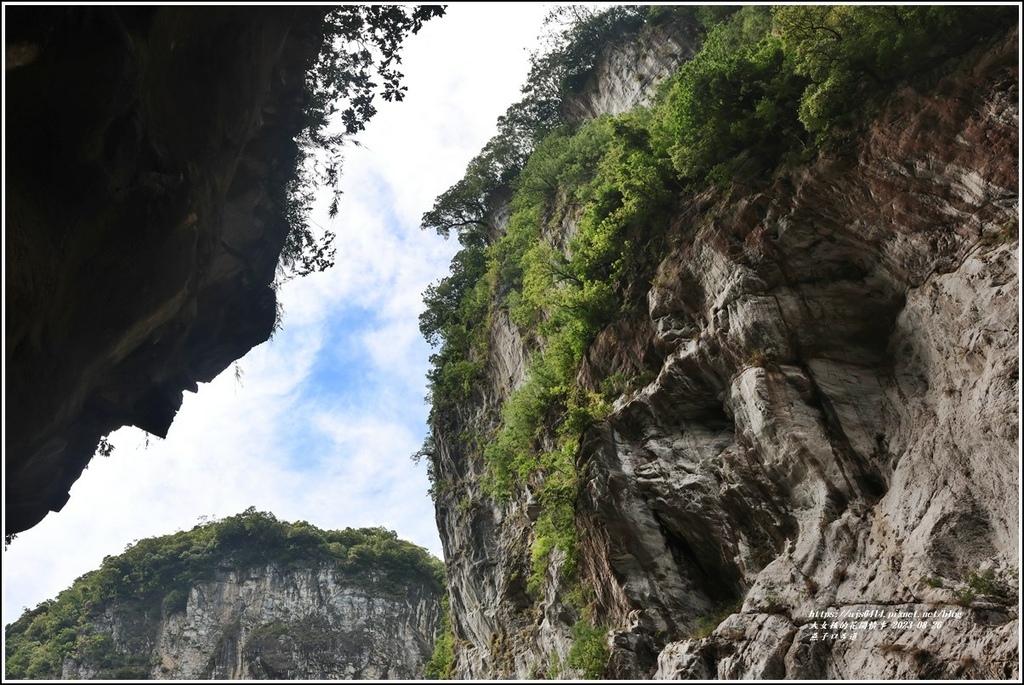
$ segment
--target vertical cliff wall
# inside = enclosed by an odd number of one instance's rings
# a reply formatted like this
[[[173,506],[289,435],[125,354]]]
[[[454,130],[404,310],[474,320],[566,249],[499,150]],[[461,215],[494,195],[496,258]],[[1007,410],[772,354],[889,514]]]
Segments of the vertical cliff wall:
[[[577,585],[564,580],[565,555],[550,547],[542,587],[528,586],[537,552],[540,477],[523,478],[508,497],[496,497],[477,437],[496,434],[503,404],[524,384],[537,344],[496,305],[488,314],[483,378],[468,399],[434,422],[437,516],[447,564],[457,676],[470,678],[580,676],[581,619],[593,620],[605,649],[598,673],[616,678],[1017,678],[1018,667],[1019,118],[1016,30],[897,90],[844,154],[825,154],[806,164],[789,164],[757,192],[738,184],[694,194],[668,221],[645,230],[666,238],[652,282],[632,284],[646,292],[647,314],[608,325],[589,346],[577,383],[596,394],[607,379],[621,379],[611,413],[585,431],[575,458],[579,482],[573,508],[579,538]],[[550,244],[563,247],[576,230],[572,213]],[[490,214],[492,234],[505,233],[508,207]]]
[[[492,435],[499,425],[502,407],[526,380],[531,358],[538,348],[511,319],[507,309],[494,307],[486,320],[486,354],[482,377],[474,386],[471,398],[436,416],[432,429],[435,440],[434,470],[437,519],[446,561],[451,623],[456,646],[453,676],[472,679],[495,678],[580,677],[583,671],[567,665],[574,640],[571,628],[582,616],[558,585],[565,557],[556,549],[542,590],[527,588],[531,571],[531,545],[536,536],[534,526],[542,506],[529,487],[519,487],[511,498],[496,497],[488,486],[489,470],[480,454],[480,436]],[[671,74],[699,49],[699,32],[692,18],[646,26],[625,39],[604,45],[582,87],[563,99],[563,116],[572,122],[607,114],[621,114],[649,101],[657,84]],[[511,213],[506,197],[494,196],[486,219],[489,238],[495,240],[506,234]],[[576,229],[570,220],[550,242],[564,246]]]
[[[607,43],[603,45],[595,65],[580,88],[566,95],[563,104],[564,117],[570,121],[579,121],[607,114],[616,115],[630,111],[637,106],[649,103],[656,85],[677,70],[682,63],[691,58],[700,47],[700,32],[698,23],[691,18],[678,17],[657,23],[647,23],[639,33],[629,35],[627,39]]]
[[[64,505],[69,489],[93,455],[100,437],[125,424],[164,437],[186,390],[194,391],[271,334],[275,320],[274,270],[289,228],[283,214],[284,186],[294,173],[295,136],[302,128],[304,77],[319,49],[322,8],[53,7],[5,7],[6,76],[5,215],[5,438],[6,534],[18,533]]]

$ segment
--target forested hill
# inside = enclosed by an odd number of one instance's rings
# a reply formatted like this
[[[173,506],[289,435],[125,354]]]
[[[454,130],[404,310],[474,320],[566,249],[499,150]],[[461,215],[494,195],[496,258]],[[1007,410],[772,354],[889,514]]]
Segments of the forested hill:
[[[138,541],[119,555],[106,557],[100,568],[84,575],[53,600],[42,603],[5,628],[6,648],[5,676],[9,679],[146,679],[236,679],[421,678],[441,615],[442,565],[424,550],[379,527],[323,531],[305,522],[287,523],[251,508],[241,514],[198,525],[191,530]]]

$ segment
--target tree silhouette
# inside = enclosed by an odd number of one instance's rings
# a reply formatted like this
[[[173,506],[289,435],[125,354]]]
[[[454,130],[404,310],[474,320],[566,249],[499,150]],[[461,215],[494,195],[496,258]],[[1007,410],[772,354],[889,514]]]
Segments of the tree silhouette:
[[[377,111],[374,102],[378,95],[387,101],[402,101],[408,88],[402,84],[403,75],[398,69],[402,44],[409,35],[418,33],[427,20],[444,15],[444,6],[344,5],[330,10],[324,15],[322,44],[316,62],[306,75],[307,106],[304,110],[306,125],[299,137],[298,177],[288,186],[285,216],[292,226],[280,259],[283,270],[297,276],[325,270],[334,264],[333,232],[327,231],[318,239],[307,221],[314,187],[327,186],[334,192],[328,212],[331,218],[337,215],[341,193],[342,147],[361,131]],[[342,131],[332,131],[334,123],[341,123]]]

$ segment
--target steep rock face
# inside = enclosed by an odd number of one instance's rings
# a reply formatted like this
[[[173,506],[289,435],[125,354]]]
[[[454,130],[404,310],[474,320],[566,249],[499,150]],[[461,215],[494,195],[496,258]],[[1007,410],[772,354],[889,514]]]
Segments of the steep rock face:
[[[501,312],[490,324],[491,343],[488,365],[492,372],[477,404],[466,406],[455,423],[433,427],[437,446],[437,471],[445,482],[453,483],[436,494],[437,520],[443,546],[453,629],[460,642],[456,657],[456,678],[474,679],[502,677],[525,678],[563,674],[548,670],[552,657],[564,663],[572,643],[569,628],[578,617],[572,607],[554,592],[544,599],[539,613],[526,590],[530,564],[530,539],[535,503],[524,489],[506,501],[495,500],[483,487],[487,472],[482,460],[474,456],[462,433],[466,428],[494,427],[502,403],[524,380],[527,358],[519,331]],[[508,216],[500,211],[495,217],[499,230]],[[556,578],[562,563],[551,564],[551,577]]]
[[[99,632],[111,633],[117,650],[131,653],[134,659],[152,663],[150,677],[160,679],[214,680],[239,679],[408,679],[420,677],[431,652],[440,612],[439,596],[423,587],[409,587],[404,595],[377,592],[354,584],[335,568],[283,568],[273,564],[243,572],[229,571],[219,573],[217,580],[200,583],[191,589],[184,612],[140,616],[128,605],[112,604],[94,627]],[[89,678],[99,671],[95,663],[70,659],[64,663],[63,679]]]
[[[646,24],[634,40],[620,44],[607,44],[594,69],[579,92],[568,96],[563,106],[567,120],[579,121],[606,114],[617,115],[629,111],[638,105],[647,103],[656,84],[676,71],[681,64],[692,57],[700,47],[699,25],[695,20],[676,17],[669,21]]]
[[[100,437],[125,424],[164,437],[186,390],[194,391],[272,333],[276,299],[270,286],[288,227],[281,210],[283,196],[268,189],[283,188],[294,167],[305,72],[319,50],[321,8],[67,8],[13,7],[6,14],[6,194],[5,403],[6,534],[25,530],[66,503],[69,489],[93,455]]]
[[[466,441],[465,431],[488,435],[497,425],[502,405],[524,381],[531,351],[504,309],[496,311],[490,321],[486,380],[473,401],[458,408],[458,416],[449,424],[435,425],[437,481],[453,484],[436,493],[437,519],[444,550],[452,620],[459,641],[455,672],[461,679],[495,678],[578,677],[582,673],[565,665],[573,640],[569,628],[580,618],[575,608],[556,589],[564,558],[556,551],[548,570],[545,597],[536,606],[526,590],[530,567],[530,536],[539,505],[524,487],[507,501],[496,501],[481,484],[486,480],[486,466]],[[563,104],[569,120],[624,112],[648,101],[655,85],[693,55],[699,46],[696,23],[685,21],[646,27],[635,42],[607,46],[585,86]],[[504,234],[509,220],[509,206],[499,200],[487,219],[491,238]],[[564,227],[567,236],[575,229],[570,223]],[[564,243],[565,236],[554,238]]]
[[[577,506],[581,573],[600,624],[611,627],[606,675],[627,678],[1017,678],[1018,472],[1018,189],[1017,32],[999,44],[967,55],[953,72],[930,83],[928,92],[907,87],[892,99],[851,153],[782,173],[766,191],[751,193],[739,188],[698,196],[668,228],[671,246],[648,293],[649,318],[607,329],[591,346],[580,381],[591,388],[614,373],[655,380],[620,398],[609,418],[589,430],[577,458],[582,481]],[[436,426],[439,471],[454,487],[438,494],[438,520],[446,556],[456,638],[456,672],[469,678],[580,674],[564,667],[576,614],[559,585],[558,562],[551,564],[543,598],[535,604],[525,593],[536,504],[524,485],[507,501],[495,502],[483,490],[484,466],[465,442],[464,429],[494,427],[501,401],[522,382],[527,353],[513,325],[499,316],[492,319],[487,382],[451,425]],[[847,622],[834,637],[822,623]]]

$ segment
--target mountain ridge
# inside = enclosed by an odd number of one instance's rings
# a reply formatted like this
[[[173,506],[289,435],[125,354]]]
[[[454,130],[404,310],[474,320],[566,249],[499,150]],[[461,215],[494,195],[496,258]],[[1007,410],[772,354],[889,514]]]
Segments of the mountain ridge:
[[[441,610],[442,566],[438,560],[383,527],[324,531],[302,521],[290,524],[251,508],[240,514],[198,525],[189,531],[138,541],[121,554],[106,557],[100,569],[85,574],[55,599],[43,603],[6,628],[6,677],[38,679],[123,679],[152,678],[189,679],[404,679],[420,677],[432,650]]]

